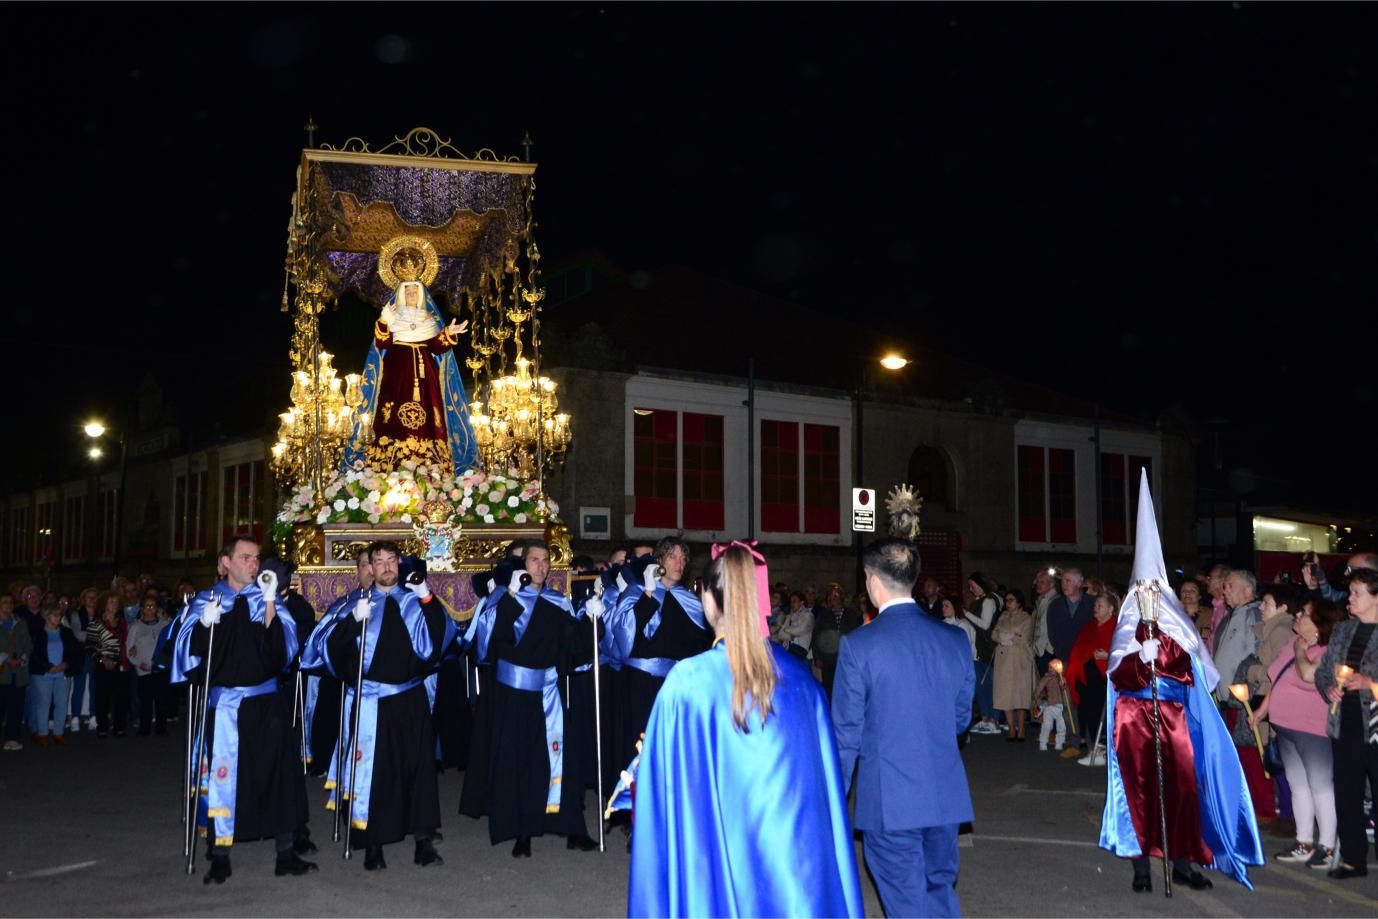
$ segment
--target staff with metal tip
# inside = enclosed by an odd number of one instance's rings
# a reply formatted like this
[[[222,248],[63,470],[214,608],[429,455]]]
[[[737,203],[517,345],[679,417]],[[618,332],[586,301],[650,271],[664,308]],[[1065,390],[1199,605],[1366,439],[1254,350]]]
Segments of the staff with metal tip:
[[[203,761],[207,751],[206,732],[210,688],[216,626],[220,622],[223,612],[218,594],[212,592],[211,599],[203,607],[199,617],[200,624],[208,630],[207,651],[202,663],[203,673],[203,684],[198,714],[195,725],[197,737],[195,745],[195,777],[193,785],[197,801],[199,805],[199,787]],[[195,844],[188,846],[186,871],[189,876],[195,872]],[[194,811],[193,825],[199,815],[199,806]],[[208,834],[212,833],[208,816]]]
[[[354,801],[356,797],[355,790],[358,756],[358,743],[364,675],[364,666],[367,644],[367,631],[372,605],[368,596],[364,595],[358,600],[352,616],[360,625],[360,635],[358,653],[358,664],[355,688],[349,761],[348,812],[344,833],[345,844],[342,857],[347,860],[352,857],[351,834]]]
[[[1142,645],[1139,657],[1149,665],[1152,706],[1154,746],[1157,778],[1159,822],[1161,837],[1165,898],[1172,898],[1171,873],[1166,811],[1165,782],[1162,748],[1159,688],[1156,661],[1160,643],[1156,636],[1161,598],[1161,586],[1155,581],[1139,581],[1137,585],[1141,617],[1147,628],[1148,638]]]
[[[346,693],[346,684],[340,680],[340,698],[338,714],[337,742],[335,755],[336,765],[335,773],[337,802],[334,811],[332,842],[338,843],[340,839],[341,816],[343,808],[342,794],[343,790],[344,758],[343,730],[344,726]]]
[[[593,633],[593,653],[592,670],[594,697],[597,800],[601,803],[604,799],[603,794],[601,726],[600,656],[599,651],[598,623],[605,611],[605,607],[602,598],[604,588],[601,578],[594,582],[594,595],[586,602],[585,611],[591,622]],[[600,853],[605,851],[604,819],[600,813],[597,817],[599,834],[598,839]]]

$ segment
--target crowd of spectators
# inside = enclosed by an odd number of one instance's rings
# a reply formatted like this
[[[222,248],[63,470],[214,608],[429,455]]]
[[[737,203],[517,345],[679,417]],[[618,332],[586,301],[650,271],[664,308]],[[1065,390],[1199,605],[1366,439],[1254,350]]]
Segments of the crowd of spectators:
[[[1338,879],[1364,874],[1373,833],[1372,788],[1378,788],[1378,708],[1372,687],[1378,678],[1378,555],[1363,552],[1348,559],[1342,587],[1333,586],[1314,559],[1306,559],[1296,583],[1259,584],[1253,572],[1220,566],[1174,585],[1190,620],[1195,623],[1222,676],[1214,696],[1233,737],[1259,825],[1290,841],[1273,858],[1327,870]],[[1031,581],[1031,605],[1020,587],[1003,587],[982,572],[971,573],[962,598],[948,598],[931,578],[920,591],[920,606],[968,635],[977,685],[970,734],[1004,735],[1010,744],[1024,741],[1030,720],[1040,722],[1039,747],[1088,767],[1105,767],[1107,663],[1123,590],[1071,567],[1042,569]],[[1247,704],[1235,696],[1246,685]]]
[[[23,749],[25,736],[38,747],[65,747],[67,733],[91,729],[101,738],[126,736],[131,725],[139,735],[167,734],[167,722],[177,720],[166,671],[157,661],[161,634],[192,585],[183,581],[176,596],[158,588],[150,574],[132,578],[116,578],[108,591],[90,587],[75,595],[46,592],[35,584],[17,583],[0,596],[0,731],[7,753]]]

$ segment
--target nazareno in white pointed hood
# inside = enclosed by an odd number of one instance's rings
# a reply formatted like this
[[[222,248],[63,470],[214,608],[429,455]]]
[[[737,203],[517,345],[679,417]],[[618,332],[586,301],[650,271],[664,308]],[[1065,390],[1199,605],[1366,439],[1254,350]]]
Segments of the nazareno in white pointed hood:
[[[1146,470],[1141,470],[1141,475],[1136,527],[1135,556],[1129,588],[1120,610],[1112,641],[1107,670],[1112,673],[1123,658],[1131,653],[1137,653],[1140,645],[1135,636],[1141,617],[1138,584],[1156,581],[1161,590],[1158,628],[1199,661],[1208,684],[1205,688],[1213,691],[1219,679],[1219,674],[1194,624],[1187,616],[1179,599],[1169,584]]]

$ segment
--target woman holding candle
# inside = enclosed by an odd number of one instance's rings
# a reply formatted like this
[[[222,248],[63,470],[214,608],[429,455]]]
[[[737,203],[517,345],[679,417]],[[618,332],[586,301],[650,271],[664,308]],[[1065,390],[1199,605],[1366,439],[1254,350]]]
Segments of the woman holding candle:
[[[1366,779],[1378,788],[1378,713],[1373,690],[1374,680],[1378,678],[1378,572],[1357,568],[1351,572],[1349,588],[1349,620],[1335,625],[1325,652],[1315,672],[1316,689],[1331,703],[1326,727],[1333,749],[1335,798],[1340,852],[1340,863],[1329,872],[1332,878],[1343,879],[1367,875],[1368,844],[1363,800]]]
[[[1345,618],[1343,610],[1333,603],[1318,599],[1307,602],[1294,622],[1295,642],[1284,648],[1268,669],[1272,689],[1254,714],[1253,724],[1266,719],[1276,734],[1290,789],[1297,830],[1295,848],[1274,855],[1278,861],[1303,863],[1312,868],[1328,868],[1336,842],[1336,823],[1331,740],[1326,736],[1327,704],[1314,689],[1315,673],[1335,625]]]

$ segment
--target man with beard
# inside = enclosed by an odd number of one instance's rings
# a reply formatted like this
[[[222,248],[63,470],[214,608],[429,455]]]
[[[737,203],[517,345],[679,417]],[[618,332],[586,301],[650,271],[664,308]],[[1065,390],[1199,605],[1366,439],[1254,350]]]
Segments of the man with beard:
[[[210,865],[203,882],[221,884],[231,876],[230,849],[234,842],[272,837],[277,847],[276,875],[300,876],[316,869],[315,864],[301,860],[294,847],[294,834],[306,825],[308,814],[288,710],[278,692],[278,678],[296,656],[299,647],[294,620],[277,612],[277,579],[271,571],[259,575],[259,546],[249,538],[235,536],[223,548],[218,559],[226,572],[224,580],[196,596],[184,615],[175,639],[172,682],[205,682],[209,670],[209,695],[204,737],[198,819],[210,848]]]
[[[445,646],[456,637],[456,626],[419,572],[404,586],[399,583],[400,551],[394,542],[375,542],[367,550],[374,577],[374,586],[330,623],[322,623],[312,638],[331,674],[346,684],[345,730],[339,741],[345,750],[355,750],[350,738],[357,723],[359,737],[353,762],[346,762],[341,775],[338,757],[332,756],[326,788],[333,792],[328,806],[348,808],[352,845],[366,848],[365,870],[386,869],[382,847],[411,833],[415,844],[414,864],[422,867],[442,863],[432,841],[441,823],[430,701],[423,680],[435,671]],[[355,700],[361,642],[363,646],[362,698]]]

